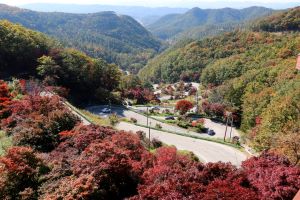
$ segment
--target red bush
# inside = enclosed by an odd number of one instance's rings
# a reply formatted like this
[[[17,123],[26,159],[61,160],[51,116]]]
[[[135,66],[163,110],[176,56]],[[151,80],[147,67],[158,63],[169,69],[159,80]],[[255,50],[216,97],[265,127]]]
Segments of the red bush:
[[[124,97],[138,101],[135,103],[139,104],[143,104],[151,102],[159,102],[158,98],[157,97],[153,92],[148,89],[143,88],[139,87],[135,88],[133,88],[129,90],[124,92]]]
[[[210,103],[206,101],[205,100],[202,104],[202,108],[203,112],[207,114],[207,115],[219,117],[219,118],[224,116],[225,111],[226,107],[225,105],[218,103]]]
[[[254,157],[249,159],[242,164],[243,169],[244,169],[248,179],[251,184],[258,192],[261,199],[292,199],[296,194],[300,188],[300,169],[291,165],[287,159],[275,155],[273,154],[265,153],[258,157]]]
[[[217,200],[221,199],[236,200],[240,200],[242,196],[242,200],[257,200],[259,199],[257,195],[254,191],[249,188],[246,188],[242,186],[237,182],[232,182],[228,180],[217,180],[210,183],[206,189],[206,190],[201,199],[206,200]]]
[[[14,144],[22,146],[23,145],[28,146],[28,145],[37,150],[41,151],[46,152],[50,151],[56,147],[59,141],[58,133],[65,130],[71,130],[79,120],[76,116],[71,113],[61,102],[59,97],[55,96],[51,97],[43,96],[27,96],[23,99],[18,101],[14,101],[11,106],[12,114],[6,119],[2,121],[2,128],[9,134],[13,135]]]
[[[56,196],[64,198],[73,196],[74,199],[82,198],[91,199],[122,199],[131,196],[135,194],[137,185],[139,181],[139,177],[144,167],[148,165],[147,151],[141,144],[140,139],[132,133],[118,132],[110,128],[94,126],[80,126],[71,131],[65,131],[60,134],[62,143],[49,155],[48,162],[52,164],[53,168],[51,172],[48,176],[49,179],[43,187],[42,192],[44,198],[50,198]],[[61,197],[61,189],[66,193]],[[61,177],[58,181],[56,177]],[[69,186],[66,181],[70,182]],[[51,187],[51,193],[49,190]]]
[[[7,85],[4,81],[0,80],[0,120],[9,116],[11,112],[10,107],[9,107],[12,102],[11,101],[11,96]]]
[[[21,197],[25,195],[31,197],[27,199],[35,199],[37,196],[37,190],[40,184],[39,180],[40,176],[47,172],[48,170],[42,159],[41,159],[35,154],[31,148],[25,147],[12,147],[7,151],[7,155],[0,158],[0,195],[1,199],[21,199]]]
[[[189,101],[185,100],[181,100],[177,102],[175,108],[175,109],[179,111],[181,115],[183,115],[191,109],[193,108],[193,104]]]

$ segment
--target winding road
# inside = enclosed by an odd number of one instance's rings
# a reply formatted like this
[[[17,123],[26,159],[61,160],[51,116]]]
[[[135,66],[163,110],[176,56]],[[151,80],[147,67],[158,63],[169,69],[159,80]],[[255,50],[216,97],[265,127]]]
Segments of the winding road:
[[[216,162],[220,161],[225,162],[230,162],[236,166],[240,166],[242,161],[247,160],[247,155],[240,151],[232,147],[225,145],[217,143],[193,138],[174,134],[165,131],[171,131],[194,135],[197,134],[198,137],[200,133],[190,132],[184,129],[160,122],[154,119],[149,119],[149,124],[151,121],[151,127],[155,127],[156,123],[161,124],[162,130],[160,131],[152,129],[150,132],[151,138],[156,138],[169,145],[174,145],[177,149],[191,151],[196,155],[204,162]],[[138,120],[138,124],[145,125],[147,124],[147,118],[143,115],[121,107],[112,107],[112,111],[118,114],[119,116],[129,118],[133,117]],[[146,132],[148,136],[149,129],[133,124],[124,122],[120,122],[116,127],[117,129],[122,130],[136,132],[140,130]],[[94,106],[86,108],[86,109],[91,112],[98,115],[105,116],[106,114],[101,113],[101,109],[108,106]],[[214,126],[215,131],[218,125],[220,129],[224,130],[224,125],[220,124],[214,124],[214,122],[209,122],[210,126]]]

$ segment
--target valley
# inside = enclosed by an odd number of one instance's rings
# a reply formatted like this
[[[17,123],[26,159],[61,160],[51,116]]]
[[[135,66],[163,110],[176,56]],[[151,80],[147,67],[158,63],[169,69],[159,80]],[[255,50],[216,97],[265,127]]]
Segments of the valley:
[[[242,197],[246,200],[292,200],[300,189],[300,72],[298,68],[300,59],[300,7],[277,10],[265,7],[254,6],[240,9],[230,8],[181,8],[130,6],[117,6],[38,3],[23,6],[37,11],[0,4],[0,198],[10,200],[16,199],[45,200],[65,199],[76,200],[112,199],[144,200],[173,199],[238,200]]]

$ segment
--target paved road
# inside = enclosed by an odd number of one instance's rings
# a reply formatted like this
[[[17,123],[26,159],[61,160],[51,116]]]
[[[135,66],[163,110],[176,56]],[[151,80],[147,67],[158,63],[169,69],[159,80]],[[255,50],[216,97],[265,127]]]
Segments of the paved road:
[[[212,129],[217,133],[213,136],[209,136],[208,134],[195,132],[175,126],[169,124],[163,123],[157,120],[149,118],[148,124],[152,127],[156,127],[156,124],[160,124],[162,126],[162,130],[169,131],[177,132],[197,136],[203,137],[218,138],[223,138],[224,136],[225,129],[225,125],[224,125],[220,123],[214,122],[209,119],[205,119],[205,127],[210,128],[208,129]],[[112,107],[112,112],[116,112],[119,116],[129,118],[133,118],[137,119],[138,124],[146,126],[147,124],[147,117],[143,115],[124,108],[118,107]],[[101,110],[108,106],[92,106],[85,109],[95,114],[99,115],[103,117],[107,117],[108,114],[102,113]],[[238,132],[234,127],[232,130],[232,136],[238,136]],[[138,107],[137,109],[141,112],[146,111],[146,107]],[[230,127],[228,130],[227,138],[229,138]]]
[[[159,139],[163,142],[169,145],[173,145],[182,150],[186,150],[194,152],[199,158],[205,162],[216,162],[220,161],[225,162],[230,162],[238,166],[240,165],[242,161],[246,159],[246,155],[243,153],[231,147],[224,145],[216,143],[192,138],[169,133],[162,131],[164,130],[175,131],[188,134],[195,135],[199,136],[198,133],[190,132],[185,129],[180,128],[167,124],[165,124],[153,119],[149,119],[149,124],[151,121],[151,127],[154,127],[156,123],[162,124],[163,130],[161,131],[151,129],[151,135]],[[132,117],[136,118],[138,120],[138,124],[147,125],[147,118],[144,116],[135,112],[118,107],[112,107],[112,112],[116,112],[120,116],[129,118]],[[141,130],[148,133],[148,129],[143,127],[138,126],[130,123],[121,122],[121,123],[117,125],[117,129],[122,130],[135,132]],[[96,114],[103,116],[108,115],[100,112],[106,106],[94,106],[86,108],[86,109]],[[211,126],[215,126],[214,122],[208,121],[207,123]],[[204,134],[200,134],[200,136],[206,136]]]
[[[196,139],[164,132],[151,129],[150,134],[152,138],[156,138],[169,145],[174,145],[177,149],[182,150],[187,150],[193,152],[197,156],[198,156],[200,160],[206,163],[209,162],[216,162],[220,161],[225,162],[230,162],[236,166],[240,166],[243,160],[247,159],[247,156],[243,153],[231,147],[217,143]],[[116,128],[120,130],[132,131],[135,132],[140,130],[146,132],[148,137],[148,129],[124,122],[120,122]]]

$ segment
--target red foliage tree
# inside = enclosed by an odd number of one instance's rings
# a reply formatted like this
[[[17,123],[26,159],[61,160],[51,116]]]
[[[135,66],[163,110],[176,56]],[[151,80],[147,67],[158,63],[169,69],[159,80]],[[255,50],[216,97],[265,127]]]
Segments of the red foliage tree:
[[[207,114],[207,115],[219,117],[223,117],[224,116],[225,108],[227,107],[222,104],[218,103],[210,103],[206,101],[205,100],[202,104],[202,108],[203,112]]]
[[[296,194],[300,188],[300,170],[298,167],[292,166],[288,160],[282,157],[269,153],[264,153],[259,157],[254,157],[249,159],[242,164],[243,169],[244,169],[248,179],[251,184],[258,192],[261,199],[292,199]]]
[[[225,106],[219,103],[212,103],[210,107],[210,109],[213,114],[214,115],[218,117],[223,117],[225,110]]]
[[[189,91],[188,90],[189,93],[187,94],[192,95],[196,95],[197,91],[197,88],[195,87],[191,87]]]
[[[91,125],[89,126],[80,126],[71,131],[65,131],[60,134],[62,142],[50,155],[48,161],[52,164],[53,168],[50,174],[48,175],[49,179],[43,186],[41,191],[43,199],[59,198],[80,199],[80,198],[89,199],[122,199],[131,196],[136,193],[136,188],[139,181],[139,177],[147,163],[148,158],[146,150],[141,144],[140,139],[132,133],[118,132],[110,128],[100,127]]]
[[[153,165],[149,168],[145,170],[142,176],[142,182],[138,188],[138,195],[131,198],[132,199],[184,199],[185,197],[189,197],[186,199],[199,199],[200,195],[203,190],[203,186],[201,182],[201,177],[199,171],[204,167],[201,163],[193,162],[190,158],[186,156],[182,156],[177,154],[176,148],[170,147],[163,147],[158,149],[156,154],[152,161]]]
[[[6,83],[4,81],[0,80],[0,119],[6,118],[10,115],[10,111],[11,112],[9,107],[11,103],[11,95],[8,89],[8,87]]]
[[[23,145],[28,146],[28,145],[37,150],[45,152],[51,151],[57,145],[59,141],[58,133],[65,130],[71,130],[75,125],[79,121],[77,117],[70,112],[61,102],[59,97],[55,96],[51,97],[36,95],[38,96],[27,96],[23,99],[19,101],[14,101],[11,106],[12,114],[6,119],[2,121],[2,125],[5,131],[9,134],[13,135],[14,144],[19,145]]]
[[[1,199],[27,199],[37,199],[37,190],[40,184],[39,180],[41,176],[47,172],[48,168],[43,161],[43,160],[36,155],[31,148],[25,147],[12,147],[7,151],[7,155],[0,158],[0,195]]]
[[[177,102],[175,108],[175,109],[179,111],[181,115],[182,115],[186,114],[189,110],[193,108],[193,104],[189,101],[185,100],[181,100]]]
[[[245,200],[257,200],[259,199],[257,195],[252,189],[241,186],[235,179],[235,181],[223,180],[216,180],[207,186],[206,190],[202,198],[200,199],[207,200],[217,200],[221,199],[240,200],[241,198]]]
[[[159,149],[158,149],[152,161],[153,165],[144,171],[141,184],[138,187],[138,194],[130,199],[134,200],[141,199],[218,199],[222,198],[227,199],[240,199],[241,195],[245,195],[245,199],[257,199],[256,194],[249,185],[246,178],[240,170],[238,170],[230,164],[220,163],[211,163],[204,165],[191,159],[190,157],[177,154],[176,148],[170,147],[164,147]]]
[[[159,102],[159,101],[157,97],[153,92],[148,89],[144,88],[138,87],[137,88],[133,88],[129,90],[124,92],[124,96],[127,98],[135,100],[137,104],[143,104],[151,102]]]

